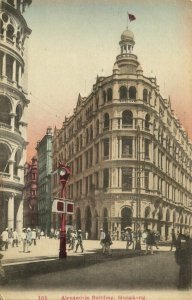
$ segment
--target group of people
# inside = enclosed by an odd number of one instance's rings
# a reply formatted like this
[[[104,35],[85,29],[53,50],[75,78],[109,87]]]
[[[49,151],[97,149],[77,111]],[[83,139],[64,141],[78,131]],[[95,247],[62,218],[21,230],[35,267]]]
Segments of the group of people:
[[[13,247],[12,248],[21,246],[20,247],[22,248],[23,252],[29,252],[29,248],[33,243],[36,247],[36,241],[38,236],[37,231],[36,229],[31,230],[31,228],[23,228],[21,235],[20,233],[19,235],[16,229],[15,230],[6,228],[1,234],[0,239],[0,250],[3,251],[7,251],[9,247]]]
[[[83,242],[83,238],[81,229],[76,230],[69,228],[67,232],[67,241],[69,245],[69,249],[67,250],[74,250],[74,252],[77,252],[79,247],[80,247],[82,254],[84,251]]]

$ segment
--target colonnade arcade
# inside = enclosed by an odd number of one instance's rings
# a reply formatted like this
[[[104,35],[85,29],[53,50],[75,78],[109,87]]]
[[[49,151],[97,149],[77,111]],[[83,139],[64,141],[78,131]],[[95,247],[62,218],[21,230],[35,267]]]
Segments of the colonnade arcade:
[[[0,192],[0,232],[1,232],[6,228],[12,229],[16,229],[20,234],[22,230],[23,218],[23,205],[22,194],[18,194],[6,192]]]
[[[147,205],[144,201],[141,205],[141,218],[138,220],[136,217],[136,206],[133,204],[129,206],[120,206],[118,216],[110,217],[110,208],[103,207],[99,212],[96,208],[92,209],[88,204],[84,209],[77,207],[74,215],[74,224],[76,229],[82,229],[83,232],[88,232],[88,237],[91,239],[99,239],[100,228],[102,228],[105,232],[109,230],[115,233],[118,239],[120,239],[121,233],[125,227],[132,227],[133,231],[135,230],[136,226],[136,222],[139,222],[140,226],[142,232],[147,229],[151,229],[155,231],[159,231],[162,240],[171,240],[171,232],[174,227],[175,233],[188,231],[189,233],[192,229],[192,218],[191,214],[187,212],[183,209],[179,207],[175,207],[163,206],[160,202],[158,205],[148,204]]]

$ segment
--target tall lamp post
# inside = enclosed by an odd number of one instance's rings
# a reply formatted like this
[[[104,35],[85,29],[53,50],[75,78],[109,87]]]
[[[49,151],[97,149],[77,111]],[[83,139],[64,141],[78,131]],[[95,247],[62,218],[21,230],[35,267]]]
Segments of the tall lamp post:
[[[68,165],[62,164],[64,163],[59,163],[59,170],[58,168],[59,176],[59,180],[61,185],[61,189],[60,196],[62,201],[63,199],[63,202],[59,202],[58,205],[63,207],[59,207],[60,212],[61,211],[65,210],[62,208],[64,207],[65,203],[64,202],[66,195],[66,191],[65,187],[68,179],[70,175],[71,171]],[[65,213],[62,213],[61,216],[61,222],[60,241],[60,245],[59,258],[65,258],[67,257],[66,246],[66,226]]]
[[[140,232],[141,222],[141,200],[140,196],[141,180],[141,171],[140,156],[141,152],[140,151],[140,128],[138,124],[137,128],[136,143],[136,156],[137,160],[136,175],[136,239],[135,250],[141,250],[141,236]]]

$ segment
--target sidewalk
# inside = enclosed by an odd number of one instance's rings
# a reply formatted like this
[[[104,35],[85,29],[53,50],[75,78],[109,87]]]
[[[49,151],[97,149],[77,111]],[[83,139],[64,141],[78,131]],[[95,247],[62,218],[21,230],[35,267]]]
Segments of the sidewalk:
[[[36,246],[32,245],[29,253],[23,253],[21,247],[16,248],[10,248],[6,251],[1,252],[4,256],[2,263],[4,267],[8,279],[16,278],[17,274],[20,277],[31,276],[35,274],[49,273],[65,269],[74,268],[78,267],[78,268],[93,264],[111,260],[121,259],[129,257],[133,257],[141,255],[144,255],[145,245],[142,245],[142,251],[125,250],[126,242],[122,241],[114,241],[111,247],[112,251],[112,256],[103,255],[101,251],[101,247],[98,240],[86,240],[83,242],[85,251],[84,253],[74,253],[74,251],[67,251],[67,258],[63,259],[58,259],[59,253],[59,240],[51,239],[47,238],[47,239],[38,240]],[[158,250],[155,249],[155,253],[157,251],[168,251],[171,247],[164,246],[160,246]]]

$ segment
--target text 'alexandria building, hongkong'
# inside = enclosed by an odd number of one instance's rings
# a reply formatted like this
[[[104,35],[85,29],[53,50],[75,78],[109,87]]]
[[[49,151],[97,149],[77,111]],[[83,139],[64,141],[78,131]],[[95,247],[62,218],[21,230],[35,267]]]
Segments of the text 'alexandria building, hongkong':
[[[23,199],[24,177],[24,166],[26,159],[26,130],[27,124],[25,118],[25,111],[29,102],[26,91],[27,87],[27,46],[28,38],[31,32],[25,20],[23,15],[26,6],[30,5],[33,0],[0,0],[0,232],[7,227],[10,229],[16,228],[18,232],[21,232],[23,224]]]
[[[192,159],[192,146],[186,134],[171,109],[170,101],[162,98],[155,78],[144,77],[142,68],[136,56],[132,53],[135,43],[133,33],[127,29],[121,36],[120,47],[121,53],[117,56],[112,75],[105,77],[98,77],[90,95],[84,99],[79,95],[74,113],[70,118],[66,118],[61,129],[55,131],[53,142],[53,167],[55,171],[60,160],[71,164],[72,174],[68,183],[68,197],[75,201],[75,212],[73,218],[73,222],[76,227],[88,232],[90,238],[98,238],[98,234],[101,227],[105,230],[115,231],[118,236],[126,226],[131,226],[133,230],[151,228],[160,232],[162,239],[170,239],[172,227],[179,231],[190,231],[192,227]],[[56,173],[53,177],[53,192],[55,196],[59,185]]]

